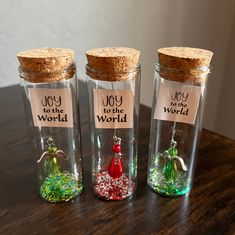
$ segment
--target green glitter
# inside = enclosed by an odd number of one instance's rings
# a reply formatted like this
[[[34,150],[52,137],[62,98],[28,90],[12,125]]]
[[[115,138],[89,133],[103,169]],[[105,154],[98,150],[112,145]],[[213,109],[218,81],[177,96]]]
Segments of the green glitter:
[[[82,181],[77,181],[73,174],[72,174],[68,172],[64,172],[58,175],[55,175],[48,177],[44,180],[40,188],[40,193],[41,197],[47,201],[55,203],[59,202],[68,201],[72,199],[77,196],[81,192],[83,188]]]
[[[163,195],[167,196],[171,196],[171,197],[183,195],[189,192],[190,190],[189,184],[187,182],[187,174],[184,172],[176,171],[178,172],[172,171],[171,170],[170,176],[171,180],[166,179],[166,172],[164,176],[164,170],[160,170],[155,168],[150,169],[149,182],[149,186],[155,191]]]

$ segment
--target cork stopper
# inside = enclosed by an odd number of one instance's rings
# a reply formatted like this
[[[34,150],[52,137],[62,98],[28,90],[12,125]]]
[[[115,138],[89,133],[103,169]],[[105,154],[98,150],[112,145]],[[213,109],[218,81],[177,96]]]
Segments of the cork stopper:
[[[93,78],[93,79],[111,81],[117,81],[129,79],[133,76],[134,71],[138,65],[139,61],[140,51],[132,48],[118,47],[109,47],[105,48],[101,48],[93,49],[86,51],[86,56],[88,61],[87,68],[87,74]]]
[[[70,49],[56,48],[38,48],[36,49],[32,49],[17,53],[17,57],[20,63],[22,72],[25,74],[24,79],[33,82],[51,82],[70,78],[74,75],[75,71],[74,62],[74,51]],[[71,67],[74,69],[67,69]]]
[[[185,47],[168,47],[166,48],[161,48],[157,50],[159,60],[160,68],[160,73],[162,77],[171,80],[182,82],[191,82],[202,83],[206,81],[208,73],[210,72],[209,65],[210,67],[210,62],[214,53],[210,51],[202,49]]]

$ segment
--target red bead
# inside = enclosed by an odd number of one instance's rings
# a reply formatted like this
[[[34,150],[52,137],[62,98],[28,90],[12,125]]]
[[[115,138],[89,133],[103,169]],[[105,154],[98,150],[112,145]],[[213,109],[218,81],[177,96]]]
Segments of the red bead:
[[[115,153],[120,153],[121,151],[121,145],[117,144],[114,144],[112,147],[112,151]]]
[[[111,161],[110,165],[108,169],[109,175],[114,178],[118,178],[122,175],[123,171],[123,169],[122,160],[120,159],[115,159],[115,157],[113,157]]]

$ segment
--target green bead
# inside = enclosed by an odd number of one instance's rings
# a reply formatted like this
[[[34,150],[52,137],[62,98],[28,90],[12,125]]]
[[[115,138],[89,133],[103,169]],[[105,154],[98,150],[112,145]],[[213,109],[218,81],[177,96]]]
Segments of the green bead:
[[[48,146],[48,151],[53,153],[57,151],[57,147],[55,146]]]
[[[174,147],[170,147],[168,150],[169,155],[172,157],[177,156],[178,152],[178,150]]]

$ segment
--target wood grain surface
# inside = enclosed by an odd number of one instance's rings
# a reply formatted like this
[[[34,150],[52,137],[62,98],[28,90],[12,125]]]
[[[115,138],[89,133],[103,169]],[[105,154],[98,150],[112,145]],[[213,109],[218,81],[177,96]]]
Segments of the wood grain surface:
[[[91,156],[90,152],[87,93],[85,84],[80,84],[81,96],[81,122],[83,142],[83,162],[85,189],[83,193],[72,202],[57,204],[50,204],[40,199],[37,193],[36,168],[27,134],[27,125],[19,86],[0,88],[0,210],[0,234],[99,234],[177,234],[214,234],[235,234],[235,141],[203,129],[200,145],[194,187],[189,195],[177,198],[164,198],[151,191],[146,183],[146,173],[148,152],[149,128],[151,109],[141,105],[140,122],[138,173],[138,185],[137,190],[133,197],[121,202],[106,202],[97,199],[92,192],[91,179]]]

